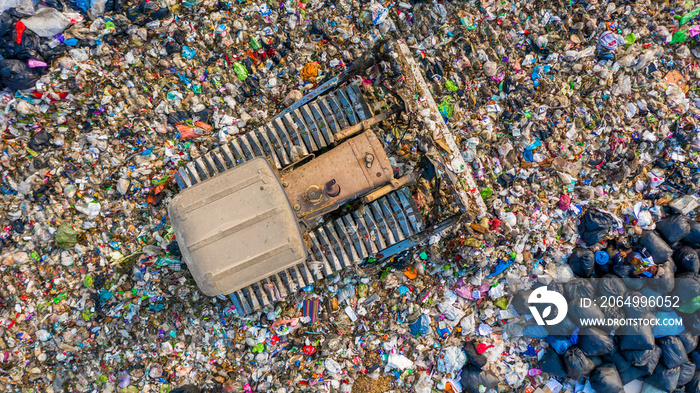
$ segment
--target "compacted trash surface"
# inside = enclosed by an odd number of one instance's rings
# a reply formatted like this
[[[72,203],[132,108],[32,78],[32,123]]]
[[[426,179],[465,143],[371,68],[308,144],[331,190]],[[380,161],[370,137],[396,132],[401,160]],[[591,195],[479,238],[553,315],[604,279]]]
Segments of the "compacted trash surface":
[[[700,259],[699,193],[700,189],[700,4],[693,1],[368,1],[328,0],[240,1],[0,0],[0,171],[0,392],[9,392],[403,392],[507,392],[530,393],[587,392],[700,392]],[[374,65],[354,75],[348,83],[358,86],[374,114],[387,111],[396,91],[404,92],[405,113],[375,126],[398,178],[419,170],[422,156],[444,163],[451,148],[467,167],[439,166],[409,186],[416,207],[427,221],[450,217],[451,223],[412,243],[397,255],[377,255],[287,295],[261,310],[241,316],[228,296],[207,297],[198,289],[182,257],[165,207],[178,192],[177,169],[208,152],[256,129],[367,54],[376,56]],[[550,312],[527,305],[531,294],[544,286],[570,304],[562,331],[532,323]],[[593,316],[681,320],[682,326],[583,328],[574,319]],[[484,204],[459,213],[445,184],[455,171],[470,173],[473,185],[456,184]],[[431,92],[407,91],[410,77],[398,58],[399,45],[408,48]],[[446,122],[457,147],[433,142],[436,122]],[[672,304],[625,304],[625,296],[670,297]],[[578,298],[617,298],[612,307],[576,305]],[[442,119],[416,108],[434,99]]]

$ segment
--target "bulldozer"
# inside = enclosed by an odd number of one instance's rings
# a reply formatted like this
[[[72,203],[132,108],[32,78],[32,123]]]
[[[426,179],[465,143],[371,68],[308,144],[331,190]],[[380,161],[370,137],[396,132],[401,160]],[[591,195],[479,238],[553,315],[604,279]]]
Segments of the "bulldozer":
[[[168,204],[168,215],[184,260],[200,290],[208,296],[228,296],[241,316],[264,308],[298,291],[359,263],[388,257],[420,243],[433,233],[447,229],[468,211],[484,214],[485,208],[453,135],[445,125],[422,74],[404,43],[396,42],[381,47],[380,51],[363,57],[351,65],[347,71],[319,86],[265,124],[223,144],[181,167],[175,177],[181,190]],[[361,79],[354,76],[375,66],[382,59],[390,59],[402,74],[404,83],[400,93],[383,86],[388,98],[386,111],[374,114],[367,101],[375,98],[362,92]],[[432,154],[424,154],[409,172],[398,170],[396,149],[402,147],[395,128],[416,128],[427,136]],[[427,198],[422,197],[417,184],[432,184],[437,190]]]

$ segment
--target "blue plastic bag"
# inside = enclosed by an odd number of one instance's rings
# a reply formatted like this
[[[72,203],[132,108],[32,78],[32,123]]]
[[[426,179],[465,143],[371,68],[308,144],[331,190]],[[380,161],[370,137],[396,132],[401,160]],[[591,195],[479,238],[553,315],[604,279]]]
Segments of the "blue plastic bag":
[[[565,353],[567,349],[573,345],[571,341],[567,339],[561,340],[563,339],[558,339],[551,335],[546,338],[547,343],[560,355]]]
[[[416,321],[409,325],[411,335],[416,336],[427,335],[430,331],[430,318],[427,314],[422,314]]]

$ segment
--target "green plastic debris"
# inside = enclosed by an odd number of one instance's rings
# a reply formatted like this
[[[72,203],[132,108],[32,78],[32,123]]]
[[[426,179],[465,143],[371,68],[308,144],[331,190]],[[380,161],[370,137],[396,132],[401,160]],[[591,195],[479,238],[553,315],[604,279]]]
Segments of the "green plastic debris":
[[[368,285],[365,283],[359,283],[357,287],[357,293],[360,298],[366,297],[368,292]]]
[[[248,76],[248,72],[244,65],[236,61],[233,65],[234,70],[237,76],[241,81],[245,80]]]
[[[635,43],[636,41],[636,36],[633,34],[635,33],[629,33],[625,38],[625,45],[628,47]]]
[[[670,42],[670,44],[682,43],[686,41],[688,39],[687,35],[687,31],[685,28],[684,30],[680,30],[674,33]]]
[[[485,187],[487,188],[482,189],[480,193],[483,199],[489,198],[489,197],[493,195],[493,191],[491,187]]]
[[[91,274],[87,274],[84,278],[83,283],[86,288],[91,288],[93,285],[93,278]]]
[[[261,48],[262,46],[254,36],[251,36],[250,41],[249,43],[252,49],[257,50]]]
[[[495,305],[503,310],[504,310],[507,308],[508,302],[507,298],[505,296],[498,299],[494,302]]]
[[[254,353],[262,353],[265,349],[265,343],[263,342],[264,343],[259,343],[253,347],[251,351]]]
[[[68,222],[63,222],[59,227],[56,233],[55,238],[56,243],[61,247],[65,249],[73,248],[77,242],[77,237],[79,232],[74,229]]]
[[[453,92],[459,90],[459,89],[455,84],[455,83],[449,80],[446,80],[445,84],[445,88],[449,91]]]
[[[419,257],[423,260],[427,260],[428,256],[426,252],[421,252],[419,255]]]
[[[66,293],[62,293],[57,296],[53,298],[53,303],[56,304],[60,303],[62,300],[68,297],[68,294]]]
[[[388,267],[380,274],[380,279],[383,280],[385,280],[391,269],[392,268]]]
[[[695,18],[700,12],[700,8],[695,8],[687,13],[681,17],[679,22],[681,26],[682,25]]]
[[[448,118],[448,119],[452,117],[454,109],[454,105],[446,98],[438,105],[438,108],[442,116]]]
[[[82,316],[85,321],[89,321],[92,317],[93,315],[91,311],[87,308],[86,308],[82,310]]]
[[[679,312],[690,314],[697,312],[700,308],[700,296],[693,298],[682,304],[680,306],[678,309]]]

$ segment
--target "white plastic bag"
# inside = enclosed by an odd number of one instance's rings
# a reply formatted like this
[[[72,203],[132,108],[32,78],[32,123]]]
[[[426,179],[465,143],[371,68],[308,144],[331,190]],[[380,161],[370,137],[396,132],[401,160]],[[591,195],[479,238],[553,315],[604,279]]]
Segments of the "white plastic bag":
[[[64,15],[64,14],[53,8],[43,8],[38,10],[34,16],[20,20],[25,24],[26,28],[32,31],[41,37],[49,38],[61,33],[71,24],[71,19]]]

